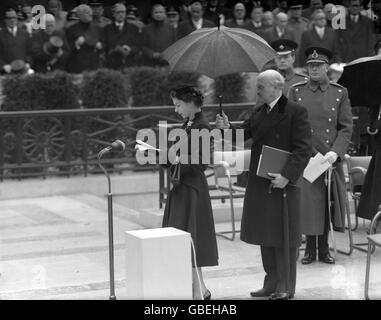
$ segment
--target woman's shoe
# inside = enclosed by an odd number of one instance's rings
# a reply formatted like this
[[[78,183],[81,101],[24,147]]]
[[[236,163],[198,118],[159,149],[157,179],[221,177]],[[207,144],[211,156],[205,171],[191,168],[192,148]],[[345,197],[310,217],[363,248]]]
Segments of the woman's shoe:
[[[204,295],[203,294],[203,299],[206,300],[211,300],[211,293],[208,289]]]

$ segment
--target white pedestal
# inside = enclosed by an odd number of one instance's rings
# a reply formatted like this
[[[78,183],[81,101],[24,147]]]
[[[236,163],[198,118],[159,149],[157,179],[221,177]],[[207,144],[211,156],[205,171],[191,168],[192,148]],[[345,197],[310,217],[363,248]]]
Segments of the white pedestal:
[[[181,230],[174,228],[159,228],[157,229],[150,229],[131,231],[126,232],[126,277],[127,299],[192,299],[192,274],[191,251],[191,239],[190,234]]]

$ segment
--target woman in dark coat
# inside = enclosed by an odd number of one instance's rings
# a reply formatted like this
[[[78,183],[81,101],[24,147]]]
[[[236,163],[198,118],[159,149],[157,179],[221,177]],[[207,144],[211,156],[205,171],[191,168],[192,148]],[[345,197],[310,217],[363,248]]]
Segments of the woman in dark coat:
[[[374,140],[372,157],[367,171],[361,193],[357,215],[362,218],[372,220],[374,216],[378,211],[378,207],[381,203],[381,130],[381,105],[380,109],[376,108],[371,109],[370,117],[371,125],[371,131],[379,130],[374,136]]]
[[[218,264],[218,254],[213,215],[207,181],[204,172],[207,166],[201,162],[202,154],[202,146],[200,142],[200,148],[194,149],[188,148],[191,152],[186,155],[186,158],[199,159],[199,164],[187,164],[181,163],[184,155],[180,154],[180,178],[179,183],[175,184],[169,194],[166,204],[163,221],[163,227],[174,227],[189,232],[194,243],[197,262],[197,269],[193,267],[193,294],[195,298],[201,298],[199,295],[200,289],[197,274],[197,270],[200,277],[201,287],[204,299],[210,299],[211,293],[206,287],[203,280],[201,270],[201,266],[213,266]],[[171,91],[171,97],[175,106],[175,112],[182,116],[186,120],[182,127],[189,138],[192,129],[197,129],[199,130],[204,129],[210,130],[209,122],[201,111],[203,97],[199,90],[190,87],[183,87]],[[170,172],[173,173],[175,165],[171,165]],[[186,143],[190,146],[190,138]]]

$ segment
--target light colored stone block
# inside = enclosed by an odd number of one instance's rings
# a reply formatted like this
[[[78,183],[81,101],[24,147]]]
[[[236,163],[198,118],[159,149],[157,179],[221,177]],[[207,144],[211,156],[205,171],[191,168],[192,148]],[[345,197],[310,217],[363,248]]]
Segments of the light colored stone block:
[[[125,232],[126,236],[126,279],[127,299],[137,299],[141,300],[154,299],[167,299],[171,300],[180,299],[192,299],[192,274],[191,251],[191,239],[190,234],[181,230],[174,228],[158,228],[154,229],[137,230]]]

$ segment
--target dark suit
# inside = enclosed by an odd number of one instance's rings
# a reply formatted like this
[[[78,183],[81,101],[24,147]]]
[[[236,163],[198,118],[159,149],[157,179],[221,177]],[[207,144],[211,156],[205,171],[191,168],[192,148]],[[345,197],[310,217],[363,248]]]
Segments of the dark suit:
[[[250,20],[248,20],[243,27],[243,28],[253,32],[257,34],[258,35],[263,38],[264,30],[265,32],[266,28],[263,23],[259,26],[258,27],[254,26],[253,22]]]
[[[264,106],[257,107],[251,116],[240,128],[244,129],[245,140],[252,138],[250,170],[244,203],[241,226],[241,241],[261,246],[262,260],[266,275],[263,288],[268,292],[285,292],[285,268],[283,256],[283,219],[282,215],[283,205],[283,189],[273,189],[272,193],[268,193],[270,180],[256,175],[259,159],[261,154],[262,146],[266,145],[288,151],[292,153],[281,174],[291,182],[286,187],[289,218],[290,276],[290,294],[293,295],[295,291],[296,275],[296,251],[301,243],[300,216],[300,188],[294,185],[300,177],[310,158],[311,152],[311,132],[306,109],[289,100],[283,94],[269,114],[266,113]]]
[[[294,33],[292,29],[288,28],[285,29],[285,31],[281,37],[279,37],[279,36],[275,27],[275,26],[265,30],[263,33],[263,38],[270,44],[275,41],[281,39],[286,39],[294,41],[296,41]]]
[[[178,39],[179,39],[186,36],[196,30],[196,29],[191,19],[181,22],[178,26]],[[203,18],[202,24],[202,28],[210,28],[215,27],[214,23],[208,20],[204,19]]]
[[[343,62],[349,62],[355,59],[365,56],[370,56],[374,54],[373,47],[376,41],[374,28],[373,21],[368,18],[364,16],[360,15],[357,23],[353,22],[348,16],[346,19],[346,29],[341,29],[335,30],[338,40],[339,47],[341,55]]]
[[[92,70],[97,69],[100,65],[99,53],[96,49],[95,46],[98,41],[101,41],[101,28],[95,24],[92,23],[86,24],[79,21],[67,29],[66,32],[67,39],[71,52],[68,59],[68,72],[79,73],[86,70]],[[78,49],[75,45],[75,41],[81,36],[84,37],[86,42]]]
[[[64,31],[57,30],[53,32],[51,36],[49,35],[43,30],[38,30],[33,33],[32,38],[31,52],[32,56],[32,69],[38,72],[45,72],[53,70],[66,70],[66,64],[67,58],[69,54],[69,48]],[[44,44],[50,40],[48,39],[52,36],[56,36],[62,39],[64,44],[62,48],[63,54],[55,60],[55,56],[50,54],[44,50]]]
[[[8,30],[6,26],[4,29],[0,30],[0,68],[7,64],[9,64],[13,61],[19,59],[23,60],[25,62],[30,62],[30,38],[27,32],[23,29],[17,27],[17,32],[15,38]]]
[[[132,49],[124,61],[116,64],[118,64],[120,68],[124,63],[127,66],[133,66],[137,60],[140,53],[140,47],[142,43],[142,35],[139,31],[138,27],[133,24],[128,23],[124,23],[122,30],[121,30],[113,23],[104,27],[102,34],[102,43],[103,43],[106,56],[106,62],[110,63],[112,54],[113,50],[118,46],[128,45]]]
[[[340,62],[341,59],[339,50],[338,43],[335,31],[331,29],[326,27],[322,38],[319,36],[314,26],[306,31],[302,33],[300,45],[299,50],[299,55],[297,61],[297,66],[304,66],[306,61],[305,50],[309,47],[320,47],[325,48],[331,51],[333,55],[333,62]]]

